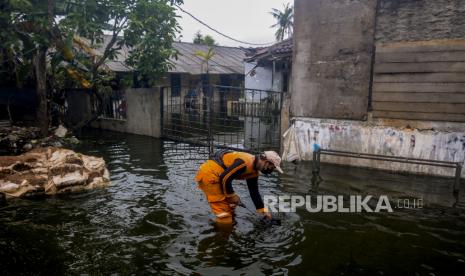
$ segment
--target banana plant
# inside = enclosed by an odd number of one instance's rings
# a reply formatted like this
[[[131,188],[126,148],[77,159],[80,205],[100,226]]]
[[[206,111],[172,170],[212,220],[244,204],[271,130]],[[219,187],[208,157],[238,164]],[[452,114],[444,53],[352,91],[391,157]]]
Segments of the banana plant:
[[[206,65],[206,73],[208,77],[209,71],[209,62],[213,57],[215,54],[214,49],[211,47],[210,47],[207,52],[203,51],[196,51],[194,54],[202,59],[202,72],[203,70],[203,66]]]

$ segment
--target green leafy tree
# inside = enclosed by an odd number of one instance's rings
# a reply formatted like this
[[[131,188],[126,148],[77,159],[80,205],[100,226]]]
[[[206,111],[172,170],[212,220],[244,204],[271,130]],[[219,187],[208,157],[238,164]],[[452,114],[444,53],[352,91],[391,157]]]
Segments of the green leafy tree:
[[[84,87],[91,87],[97,95],[108,79],[107,61],[115,59],[119,55],[126,55],[128,64],[144,78],[154,80],[170,67],[169,58],[177,54],[171,45],[179,29],[173,4],[182,4],[182,0],[107,0],[103,1],[87,0],[12,0],[0,2],[0,21],[3,27],[0,33],[0,48],[4,62],[7,66],[19,68],[14,62],[19,61],[26,65],[33,65],[35,74],[37,93],[39,97],[38,119],[45,135],[48,129],[47,78],[59,72],[64,72]],[[46,54],[50,54],[52,70],[47,70]]]
[[[46,79],[46,55],[52,36],[50,31],[53,25],[55,0],[30,1],[26,0],[1,1],[0,18],[2,29],[0,36],[0,47],[3,61],[2,65],[2,69],[12,69],[13,71],[2,72],[2,78],[6,75],[5,79],[9,79],[9,76],[14,75],[16,80],[16,85],[21,88],[24,78],[25,69],[30,70],[29,75],[35,80],[35,84],[38,103],[37,112],[37,118],[43,135],[47,134],[49,118]]]
[[[278,41],[282,41],[285,37],[289,37],[292,36],[293,32],[293,28],[294,10],[293,6],[288,3],[288,4],[284,5],[282,11],[277,9],[273,8],[270,14],[276,19],[277,23],[271,26],[271,28],[278,28],[275,34],[276,40]]]
[[[101,55],[94,56],[87,60],[87,64],[90,68],[90,79],[94,86],[102,85],[99,77],[102,73],[102,69],[108,60],[114,60],[118,55],[123,54],[127,55],[126,63],[139,73],[141,78],[154,80],[170,68],[169,58],[176,55],[176,51],[171,47],[179,28],[174,7],[170,4],[182,4],[181,0],[172,1],[168,0],[111,0],[103,1],[87,0],[75,1],[67,6],[68,13],[66,17],[60,21],[60,26],[64,29],[77,34],[81,37],[88,39],[91,47],[103,47]],[[106,38],[104,34],[110,34]]]
[[[208,35],[203,36],[199,30],[195,35],[193,41],[194,44],[200,44],[210,46],[217,46],[218,44],[214,39],[212,36]]]
[[[25,9],[24,4],[20,1],[16,2],[10,1],[2,1],[0,5],[0,72],[1,76],[0,81],[0,85],[4,87],[9,86],[13,84],[20,88],[24,85],[29,74],[32,70],[31,64],[33,53],[32,53],[35,49],[28,39],[25,44],[21,39],[21,33],[16,32],[13,22],[18,22],[20,19],[19,15],[12,13],[12,10],[17,9]],[[28,51],[24,51],[25,48]]]
[[[199,30],[194,36],[193,43],[196,44],[203,44],[203,36]]]
[[[215,42],[214,38],[209,35],[205,35],[207,36],[204,36],[203,40],[203,44],[209,46],[216,46],[218,45],[216,41]]]

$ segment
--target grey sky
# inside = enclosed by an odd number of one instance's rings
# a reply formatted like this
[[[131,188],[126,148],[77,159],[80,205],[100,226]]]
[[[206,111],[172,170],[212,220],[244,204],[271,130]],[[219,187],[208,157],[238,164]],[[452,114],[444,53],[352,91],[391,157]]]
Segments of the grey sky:
[[[181,7],[211,26],[228,35],[240,40],[255,43],[267,43],[275,40],[274,34],[276,30],[269,27],[275,22],[270,12],[273,7],[282,10],[283,4],[288,3],[293,3],[293,0],[184,0],[184,5]],[[249,46],[232,41],[217,34],[205,27],[182,12],[178,11],[179,15],[183,17],[178,20],[183,29],[181,32],[181,41],[192,42],[195,33],[200,30],[202,34],[210,34],[221,46]]]

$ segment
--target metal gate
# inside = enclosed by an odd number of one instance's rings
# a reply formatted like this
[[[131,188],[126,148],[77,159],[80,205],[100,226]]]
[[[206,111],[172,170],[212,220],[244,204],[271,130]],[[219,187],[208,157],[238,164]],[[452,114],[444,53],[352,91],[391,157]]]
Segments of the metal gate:
[[[282,102],[282,92],[213,85],[203,86],[193,87],[162,87],[163,103],[162,135],[166,139],[208,147],[210,155],[216,148],[226,148],[256,153],[264,150],[272,150],[279,151],[280,145],[281,112]]]

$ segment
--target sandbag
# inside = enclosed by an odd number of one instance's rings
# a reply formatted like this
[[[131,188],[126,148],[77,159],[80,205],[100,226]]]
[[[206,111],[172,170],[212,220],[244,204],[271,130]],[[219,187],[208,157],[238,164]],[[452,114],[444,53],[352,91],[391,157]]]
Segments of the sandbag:
[[[103,187],[109,184],[110,180],[109,172],[103,159],[96,157],[83,155],[67,149],[49,147],[47,148],[39,148],[18,156],[0,156],[0,193],[4,194],[6,198],[17,197],[27,197],[45,195],[51,195],[70,192],[75,192]]]

